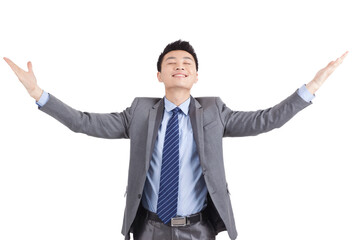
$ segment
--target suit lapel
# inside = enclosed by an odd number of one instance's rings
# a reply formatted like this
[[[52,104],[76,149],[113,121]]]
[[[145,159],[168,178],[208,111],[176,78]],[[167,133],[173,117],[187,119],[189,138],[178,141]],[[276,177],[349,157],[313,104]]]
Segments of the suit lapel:
[[[189,114],[192,127],[193,131],[193,134],[199,156],[200,162],[202,166],[203,164],[204,148],[203,117],[203,109],[201,105],[196,99],[191,96],[191,100],[189,108]]]
[[[164,107],[164,99],[162,98],[151,108],[149,112],[148,131],[147,137],[146,152],[146,172],[147,172],[154,147],[156,141],[158,130],[160,126],[163,117]]]

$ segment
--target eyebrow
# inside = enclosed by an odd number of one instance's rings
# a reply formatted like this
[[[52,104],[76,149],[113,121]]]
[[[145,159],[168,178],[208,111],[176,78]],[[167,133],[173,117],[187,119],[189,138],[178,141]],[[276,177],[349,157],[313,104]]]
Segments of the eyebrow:
[[[177,59],[174,57],[169,57],[164,61],[166,61],[170,59]],[[183,57],[183,59],[188,59],[192,61],[194,61],[189,57]]]

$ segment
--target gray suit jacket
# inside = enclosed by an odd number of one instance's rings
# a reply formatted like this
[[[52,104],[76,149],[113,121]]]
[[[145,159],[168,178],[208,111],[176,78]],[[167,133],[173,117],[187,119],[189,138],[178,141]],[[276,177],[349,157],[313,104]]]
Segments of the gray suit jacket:
[[[304,100],[295,92],[280,103],[268,109],[248,112],[238,111],[232,111],[217,97],[211,97],[191,98],[189,112],[195,141],[208,192],[208,202],[210,219],[216,233],[227,230],[230,238],[235,239],[237,235],[232,208],[227,187],[225,175],[223,158],[222,137],[229,137],[252,136],[280,127],[301,110],[311,104]],[[73,131],[101,138],[129,138],[131,142],[130,147],[130,157],[126,204],[122,229],[125,239],[129,239],[129,234],[137,220],[139,207],[152,153],[164,110],[164,102],[162,98],[135,98],[131,105],[122,112],[104,114],[83,112],[76,110],[65,104],[51,94],[49,101],[39,109],[55,118]]]

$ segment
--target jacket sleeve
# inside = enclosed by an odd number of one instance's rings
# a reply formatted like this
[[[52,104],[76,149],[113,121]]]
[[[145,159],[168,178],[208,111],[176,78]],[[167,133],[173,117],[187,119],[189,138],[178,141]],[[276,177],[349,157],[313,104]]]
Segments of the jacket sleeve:
[[[54,96],[49,93],[49,100],[44,106],[37,108],[40,110],[48,114],[66,126],[71,130],[78,133],[81,133],[100,138],[106,138],[110,139],[119,138],[129,138],[129,129],[131,122],[138,100],[136,97],[133,101],[131,107],[126,108],[123,112],[105,113],[92,113],[79,111],[65,104]]]
[[[224,104],[219,97],[216,100],[217,106],[219,110],[220,116],[224,129],[223,137],[230,137],[253,136],[281,127],[295,115],[304,108],[312,104],[311,102],[307,102],[301,98],[297,92],[296,92],[278,104],[270,108],[256,111],[233,111]]]

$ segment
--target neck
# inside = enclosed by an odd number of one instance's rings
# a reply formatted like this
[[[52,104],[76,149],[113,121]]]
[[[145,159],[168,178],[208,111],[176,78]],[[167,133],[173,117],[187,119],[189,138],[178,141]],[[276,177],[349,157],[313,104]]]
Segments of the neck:
[[[180,89],[172,90],[167,89],[166,88],[165,93],[166,98],[177,106],[181,105],[184,102],[190,97],[190,91],[186,90],[178,90]]]

